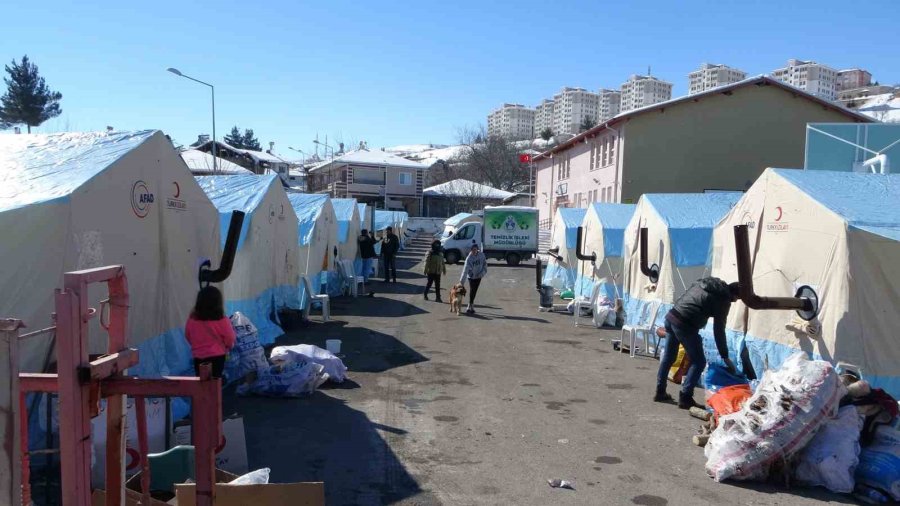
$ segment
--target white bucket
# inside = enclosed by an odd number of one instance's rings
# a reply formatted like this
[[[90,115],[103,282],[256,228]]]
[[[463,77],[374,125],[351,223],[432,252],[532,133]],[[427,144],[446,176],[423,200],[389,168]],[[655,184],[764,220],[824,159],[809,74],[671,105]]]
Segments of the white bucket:
[[[335,355],[340,353],[341,349],[341,345],[342,341],[339,339],[327,339],[326,342],[326,347],[329,352]]]

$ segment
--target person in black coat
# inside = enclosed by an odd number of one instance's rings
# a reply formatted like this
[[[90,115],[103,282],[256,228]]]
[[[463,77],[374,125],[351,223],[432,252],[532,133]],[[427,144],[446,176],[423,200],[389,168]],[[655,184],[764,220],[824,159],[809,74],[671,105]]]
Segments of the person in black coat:
[[[388,282],[392,279],[396,284],[396,268],[395,259],[400,247],[400,242],[398,236],[393,233],[392,227],[387,227],[385,236],[382,241],[381,251],[383,258],[385,282]]]
[[[673,307],[665,316],[666,341],[665,350],[661,358],[654,401],[659,402],[670,402],[674,399],[666,392],[667,374],[677,357],[678,345],[683,346],[690,361],[690,366],[683,380],[678,401],[679,408],[688,409],[693,406],[700,406],[693,401],[693,391],[706,364],[702,341],[699,331],[706,326],[709,317],[714,318],[714,336],[718,353],[730,372],[735,373],[735,367],[729,358],[725,332],[725,324],[732,303],[737,300],[739,293],[739,284],[726,282],[715,277],[701,278],[677,299]]]

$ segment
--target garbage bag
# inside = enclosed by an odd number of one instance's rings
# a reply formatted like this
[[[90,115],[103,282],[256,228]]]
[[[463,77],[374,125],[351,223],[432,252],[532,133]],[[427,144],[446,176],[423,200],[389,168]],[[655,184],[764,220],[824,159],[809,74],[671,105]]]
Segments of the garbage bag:
[[[257,395],[269,397],[299,397],[311,393],[329,378],[323,366],[306,360],[297,360],[272,366],[257,371],[255,380],[241,385],[237,388],[237,393],[242,396],[251,395]]]
[[[808,359],[804,353],[798,352],[787,359],[779,370],[766,372],[756,391],[743,405],[740,411],[722,417],[704,449],[707,459],[706,472],[718,482],[728,479],[745,480],[766,480],[775,466],[788,460],[803,448],[825,422],[836,414],[844,390],[832,366],[828,362]]]
[[[890,425],[882,425],[876,429],[872,443],[860,452],[859,461],[855,475],[857,485],[877,489],[891,496],[893,500],[900,501],[900,430]]]
[[[269,484],[270,468],[262,468],[240,476],[228,483],[231,485],[246,485]]]
[[[855,406],[850,405],[840,408],[837,417],[827,421],[799,454],[795,477],[799,483],[812,486],[822,486],[833,492],[840,493],[852,493],[855,483],[854,476],[859,460],[860,447],[859,439],[863,421]]]
[[[721,388],[707,400],[707,405],[712,409],[717,421],[720,417],[740,411],[747,399],[752,396],[752,391],[749,385],[743,384],[739,385],[733,385]]]
[[[330,380],[339,383],[343,382],[346,377],[347,368],[339,357],[336,356],[329,351],[313,345],[302,344],[291,346],[279,346],[274,348],[270,355],[270,359],[274,364],[278,364],[296,361],[297,357],[301,360],[307,360],[322,365]]]
[[[248,374],[269,366],[262,346],[259,341],[257,328],[250,319],[240,312],[235,312],[230,319],[236,335],[235,345],[227,356],[224,371],[226,383],[230,383],[242,379]]]

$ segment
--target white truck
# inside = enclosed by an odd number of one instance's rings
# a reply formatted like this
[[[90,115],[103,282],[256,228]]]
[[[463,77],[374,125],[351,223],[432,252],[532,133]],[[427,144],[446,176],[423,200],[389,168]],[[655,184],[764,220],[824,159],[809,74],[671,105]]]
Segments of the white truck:
[[[473,243],[477,243],[488,259],[503,259],[511,266],[516,266],[523,260],[528,260],[538,252],[538,210],[532,207],[510,206],[486,206],[483,211],[482,219],[462,224],[452,235],[440,239],[446,262],[452,264],[457,263],[467,255]]]

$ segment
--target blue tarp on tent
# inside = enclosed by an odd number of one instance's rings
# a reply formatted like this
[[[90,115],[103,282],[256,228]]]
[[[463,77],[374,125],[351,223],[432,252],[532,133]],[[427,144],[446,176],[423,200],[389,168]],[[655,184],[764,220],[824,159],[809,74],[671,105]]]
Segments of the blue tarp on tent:
[[[349,225],[355,209],[359,212],[364,212],[357,208],[358,205],[356,199],[330,199],[335,212],[338,228],[338,239],[340,243],[344,243],[349,239],[355,240],[358,238],[348,238]],[[360,215],[361,220],[364,215]]]
[[[298,228],[299,242],[301,246],[309,246],[312,240],[315,225],[329,197],[323,194],[288,193],[288,197],[298,219]],[[314,294],[318,294],[322,283],[322,273],[318,262],[309,261],[310,271],[307,275],[310,281]],[[299,296],[301,307],[306,305],[306,293],[302,282],[299,288]]]
[[[632,217],[636,206],[632,204],[594,203],[588,209],[584,219],[586,220],[591,212],[596,215],[602,227],[604,258],[597,261],[606,262],[605,258],[616,258],[619,265],[623,256],[624,238],[624,232]],[[592,292],[594,280],[589,269],[587,273],[581,273],[577,285],[577,293],[586,297],[590,297]],[[607,281],[601,289],[601,294],[611,299],[622,296],[622,282],[621,277],[617,283]],[[597,233],[591,230],[590,234]]]
[[[393,226],[395,219],[394,212],[384,210],[376,209],[374,210],[373,225],[373,231],[381,231],[385,230],[388,226]]]
[[[718,222],[737,202],[743,194],[739,192],[717,192],[697,194],[647,194],[643,197],[651,204],[668,228],[672,252],[676,266],[686,267],[707,265],[712,232]]]
[[[587,212],[587,208],[558,208],[554,220],[553,227],[564,227],[565,245],[554,244],[550,247],[560,246],[560,254],[563,258],[564,266],[557,261],[548,262],[543,278],[543,283],[559,289],[574,289],[578,275],[577,271],[578,265],[575,254],[575,248],[577,241],[577,230]],[[558,236],[558,230],[553,231],[554,241]],[[563,245],[568,252],[562,250]]]
[[[199,176],[195,177],[198,183],[219,211],[221,242],[224,247],[233,210],[247,213],[242,225],[238,247],[238,256],[243,252],[249,228],[259,212],[266,214],[267,210],[258,208],[268,192],[276,185],[275,191],[280,191],[280,178],[275,174],[264,176],[253,175]],[[226,311],[229,315],[239,311],[249,318],[257,328],[259,341],[265,345],[274,343],[275,339],[284,333],[276,321],[277,310],[289,306],[297,307],[299,303],[295,286],[283,285],[273,285],[258,293],[237,293],[228,289],[230,283],[237,287],[246,287],[252,283],[244,280],[230,279],[226,281],[225,299]],[[239,261],[257,262],[261,259],[241,257]],[[242,270],[245,275],[251,275],[252,271]],[[238,275],[233,271],[232,276]]]

